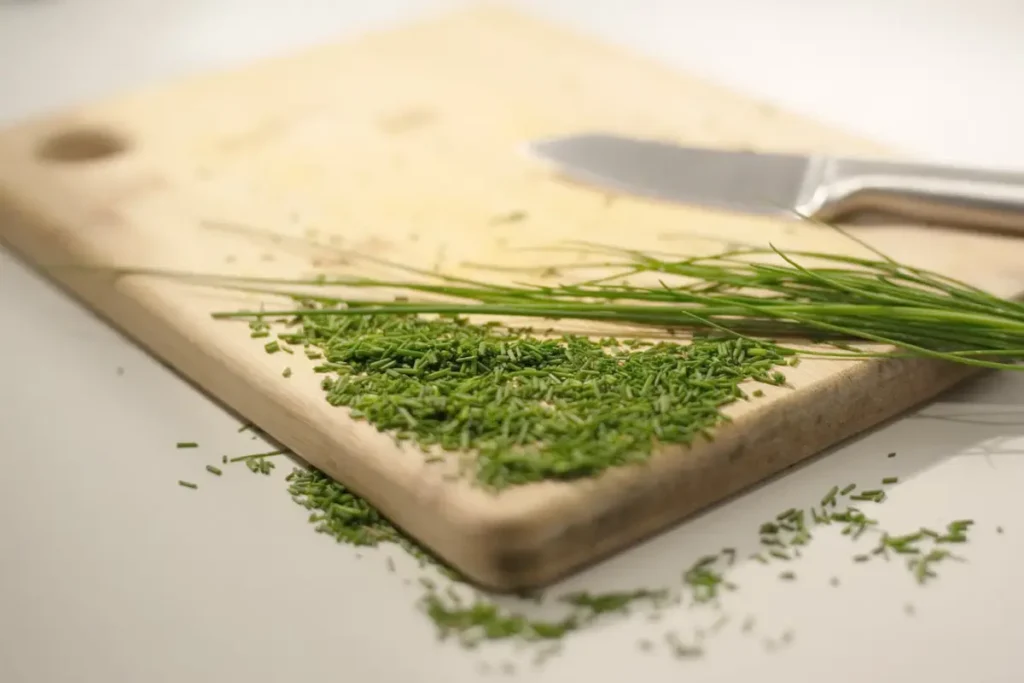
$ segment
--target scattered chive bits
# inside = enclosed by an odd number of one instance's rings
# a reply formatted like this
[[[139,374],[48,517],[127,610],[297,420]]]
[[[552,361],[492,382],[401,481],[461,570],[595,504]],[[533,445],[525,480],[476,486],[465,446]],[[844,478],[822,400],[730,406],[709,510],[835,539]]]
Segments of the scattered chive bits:
[[[550,642],[553,646],[538,653],[537,664],[557,651],[557,640],[590,625],[604,615],[628,613],[634,605],[645,604],[657,609],[680,601],[670,589],[638,589],[595,594],[580,592],[564,595],[556,601],[565,608],[561,616],[539,620],[511,611],[478,595],[468,600],[453,585],[439,591],[436,581],[426,577],[420,578],[426,592],[420,604],[443,638],[455,635],[462,644],[472,648],[484,641],[517,640],[527,643]],[[877,547],[868,554],[854,555],[854,562],[867,562],[874,556],[903,555],[914,580],[923,584],[938,577],[937,567],[946,560],[960,560],[945,545],[966,543],[973,519],[953,520],[942,532],[924,528],[899,536],[878,530],[878,523],[853,506],[838,510],[837,497],[854,491],[853,483],[842,489],[833,485],[820,500],[820,509],[790,507],[756,528],[768,557],[789,562],[800,557],[800,548],[812,542],[812,530],[831,525],[854,541],[867,532],[881,535]],[[348,545],[366,546],[392,542],[455,582],[462,582],[463,578],[403,534],[369,503],[319,471],[295,468],[286,478],[293,501],[310,511],[309,520],[319,532]],[[691,596],[693,603],[719,606],[722,595],[738,588],[725,576],[737,557],[736,549],[729,547],[699,558],[682,574],[682,597]],[[730,619],[725,613],[707,630],[697,629],[693,644],[687,644],[672,631],[664,637],[671,653],[681,658],[702,657],[706,637],[721,630]],[[273,466],[271,457],[286,454],[278,450],[234,457],[222,456],[222,463],[245,462],[251,471],[267,474]],[[857,495],[877,503],[885,500],[878,490],[865,490]],[[769,649],[792,642],[794,633],[787,630]],[[789,570],[778,573],[779,580],[796,581],[797,573]],[[743,622],[742,631],[747,634],[755,628],[752,617]],[[750,559],[769,565],[764,554],[753,554]],[[392,557],[385,560],[389,573],[397,570]],[[178,485],[196,490],[196,483],[179,480]],[[220,477],[221,469],[207,464],[206,470]],[[833,577],[829,584],[839,586],[839,578]]]
[[[274,463],[264,458],[259,458],[257,459],[249,459],[244,461],[247,467],[251,472],[268,476],[275,467]]]
[[[891,477],[886,477],[881,480],[882,485],[889,485],[898,483],[899,480],[898,477],[893,476]]]
[[[176,448],[181,449],[191,449],[198,448],[198,443],[194,442],[176,442]]]

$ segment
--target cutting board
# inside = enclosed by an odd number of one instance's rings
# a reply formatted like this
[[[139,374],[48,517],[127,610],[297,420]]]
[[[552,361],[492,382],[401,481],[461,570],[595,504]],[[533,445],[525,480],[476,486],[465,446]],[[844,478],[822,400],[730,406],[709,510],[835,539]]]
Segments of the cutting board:
[[[244,308],[237,297],[144,275],[116,278],[84,266],[150,267],[250,275],[382,274],[360,257],[375,256],[453,274],[481,275],[470,263],[528,267],[545,258],[529,248],[577,239],[678,253],[711,253],[732,242],[862,253],[839,235],[817,226],[729,215],[604,194],[564,182],[519,151],[530,138],[591,129],[763,150],[883,154],[873,145],[537,20],[493,8],[454,14],[222,73],[210,73],[24,123],[0,134],[0,234],[9,246],[155,355],[309,462],[367,497],[401,527],[476,582],[499,591],[539,587],[623,548],[937,394],[968,374],[960,367],[929,361],[809,361],[787,371],[789,386],[769,389],[766,398],[729,407],[735,422],[693,448],[666,448],[645,465],[620,468],[585,482],[532,484],[492,494],[427,463],[420,454],[326,403],[312,367],[291,356],[267,355],[244,324],[210,319],[211,311]],[[1024,241],[939,228],[882,225],[858,229],[861,236],[898,259],[935,269],[1005,295],[1024,292]],[[606,332],[577,324],[575,331]]]

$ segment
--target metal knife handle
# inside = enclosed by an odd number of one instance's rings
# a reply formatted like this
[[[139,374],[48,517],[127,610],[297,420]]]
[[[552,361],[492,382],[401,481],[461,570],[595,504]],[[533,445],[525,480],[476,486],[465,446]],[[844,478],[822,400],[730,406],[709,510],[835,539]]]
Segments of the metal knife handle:
[[[853,212],[880,211],[912,220],[1024,234],[1024,173],[1017,173],[825,157],[811,159],[798,207],[800,213],[830,222]]]

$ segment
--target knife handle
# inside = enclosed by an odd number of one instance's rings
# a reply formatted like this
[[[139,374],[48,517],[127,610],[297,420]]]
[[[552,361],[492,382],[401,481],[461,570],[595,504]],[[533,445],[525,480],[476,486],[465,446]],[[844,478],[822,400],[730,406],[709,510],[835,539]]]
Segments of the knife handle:
[[[1024,235],[1024,173],[1018,173],[826,157],[818,157],[811,161],[798,205],[800,213],[825,221],[834,221],[853,212],[879,211],[917,221],[992,230]]]

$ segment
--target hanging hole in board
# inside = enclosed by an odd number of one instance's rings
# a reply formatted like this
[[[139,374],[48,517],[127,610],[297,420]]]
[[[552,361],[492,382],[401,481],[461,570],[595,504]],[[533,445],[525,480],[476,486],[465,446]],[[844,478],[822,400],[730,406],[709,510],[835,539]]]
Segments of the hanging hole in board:
[[[124,137],[104,128],[78,128],[59,132],[43,140],[37,150],[38,157],[49,162],[70,163],[78,163],[99,161],[120,155],[128,149],[129,143]]]

